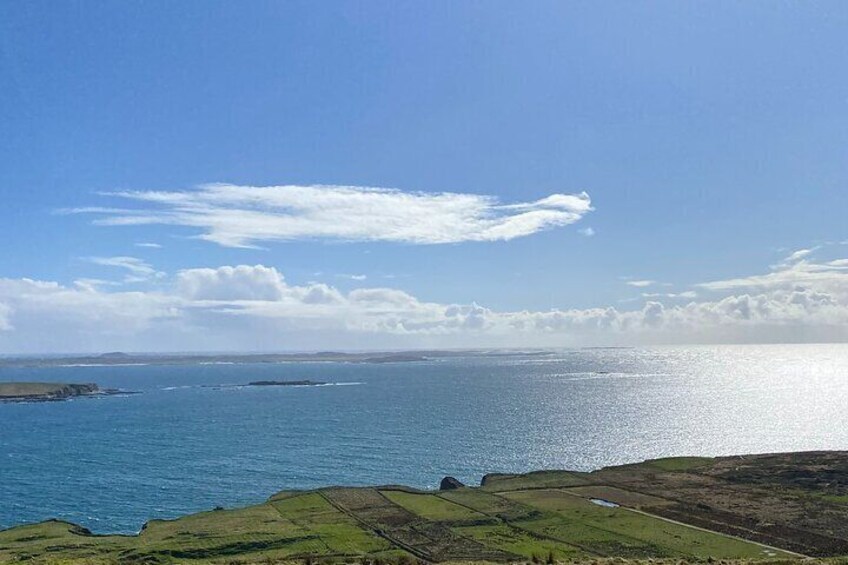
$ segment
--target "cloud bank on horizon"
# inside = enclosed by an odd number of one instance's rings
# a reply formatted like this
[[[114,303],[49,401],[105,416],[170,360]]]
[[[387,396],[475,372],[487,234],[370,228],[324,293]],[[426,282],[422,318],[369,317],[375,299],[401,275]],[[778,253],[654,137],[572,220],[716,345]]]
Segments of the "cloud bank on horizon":
[[[848,339],[848,258],[816,259],[823,246],[795,250],[765,272],[729,279],[706,281],[681,288],[654,278],[619,277],[625,287],[637,292],[640,306],[531,310],[496,310],[477,303],[448,303],[425,300],[402,289],[371,284],[367,274],[327,274],[357,287],[344,291],[326,282],[291,284],[277,267],[260,264],[178,269],[168,274],[146,260],[127,255],[83,257],[85,263],[116,270],[113,280],[82,278],[69,283],[21,278],[0,278],[0,351],[35,353],[114,350],[268,350],[346,348],[614,345],[737,341],[824,341]],[[406,192],[395,189],[346,186],[246,186],[215,184],[182,191],[129,191],[106,193],[129,203],[121,208],[92,207],[70,209],[67,213],[96,215],[95,224],[110,226],[168,225],[196,229],[194,237],[232,248],[297,240],[363,241],[422,245],[509,240],[577,222],[593,210],[588,194],[553,194],[534,201],[504,204],[494,197],[471,194]],[[139,248],[162,249],[157,242],[134,243]]]
[[[168,225],[198,229],[198,238],[227,247],[254,247],[263,242],[324,239],[354,242],[392,242],[425,245],[467,242],[505,241],[577,222],[592,210],[591,199],[586,192],[575,194],[555,194],[530,202],[503,204],[494,196],[447,192],[433,193],[404,191],[389,188],[325,185],[301,186],[294,185],[258,187],[227,184],[206,184],[191,190],[175,191],[119,191],[105,194],[136,204],[136,208],[81,207],[61,211],[65,213],[97,215],[94,224],[108,226]]]
[[[0,348],[18,352],[132,350],[265,350],[339,348],[518,346],[560,346],[598,344],[641,344],[704,341],[779,341],[799,335],[806,341],[848,339],[848,258],[814,261],[810,253],[795,252],[765,274],[697,284],[694,290],[668,294],[651,293],[642,307],[624,311],[613,307],[538,311],[496,311],[477,304],[445,304],[422,300],[398,288],[363,287],[344,292],[323,282],[292,286],[278,269],[260,264],[187,269],[168,276],[130,257],[102,258],[97,264],[110,265],[137,275],[143,272],[150,277],[146,290],[128,290],[116,282],[105,284],[84,280],[71,285],[28,279],[0,279]],[[670,307],[652,297],[676,299]]]

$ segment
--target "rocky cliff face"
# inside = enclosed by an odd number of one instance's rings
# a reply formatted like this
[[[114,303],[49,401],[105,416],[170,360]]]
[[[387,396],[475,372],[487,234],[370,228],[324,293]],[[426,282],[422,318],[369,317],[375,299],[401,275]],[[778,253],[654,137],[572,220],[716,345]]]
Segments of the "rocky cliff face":
[[[99,392],[99,386],[93,383],[87,383],[85,384],[68,384],[62,387],[57,393],[59,398],[66,398],[74,396],[78,396],[87,394],[91,394]]]

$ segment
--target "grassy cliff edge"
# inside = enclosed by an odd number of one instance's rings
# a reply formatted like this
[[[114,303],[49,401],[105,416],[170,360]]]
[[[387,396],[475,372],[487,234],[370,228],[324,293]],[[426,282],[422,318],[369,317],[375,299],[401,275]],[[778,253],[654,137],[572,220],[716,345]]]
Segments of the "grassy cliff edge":
[[[804,556],[829,557],[848,555],[848,452],[812,452],[713,458],[672,458],[601,469],[590,473],[563,471],[487,475],[480,486],[427,492],[399,486],[356,488],[337,487],[278,493],[262,504],[236,509],[207,511],[174,520],[152,520],[136,536],[96,535],[79,526],[55,520],[0,531],[0,563],[271,563],[292,561],[353,562],[456,562],[601,561],[614,558],[686,561],[727,560],[785,561]]]

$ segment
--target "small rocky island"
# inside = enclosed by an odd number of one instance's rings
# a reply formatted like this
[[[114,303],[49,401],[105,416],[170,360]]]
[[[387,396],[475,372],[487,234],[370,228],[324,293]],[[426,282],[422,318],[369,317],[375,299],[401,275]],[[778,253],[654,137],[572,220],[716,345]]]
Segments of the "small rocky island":
[[[122,392],[115,389],[100,389],[97,384],[91,383],[82,384],[60,383],[28,382],[0,382],[0,402],[36,402],[61,401],[76,397],[115,394]]]
[[[306,380],[287,380],[283,381],[273,380],[261,380],[259,381],[255,381],[248,383],[248,386],[318,386],[328,384],[325,382]]]

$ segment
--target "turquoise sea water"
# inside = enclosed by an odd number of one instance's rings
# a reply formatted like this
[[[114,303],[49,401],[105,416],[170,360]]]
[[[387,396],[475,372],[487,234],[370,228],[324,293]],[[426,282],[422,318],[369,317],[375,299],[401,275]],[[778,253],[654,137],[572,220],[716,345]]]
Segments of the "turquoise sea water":
[[[582,350],[564,351],[548,356],[483,356],[397,364],[278,364],[27,368],[0,368],[0,380],[86,382],[141,391],[141,394],[51,403],[0,404],[0,528],[59,516],[100,532],[136,532],[149,518],[169,518],[197,510],[259,502],[277,490],[336,484],[403,484],[433,488],[446,473],[475,484],[487,472],[560,468],[587,469],[655,457],[848,448],[848,345],[794,345]],[[337,385],[313,387],[215,387],[264,379],[327,381]]]

